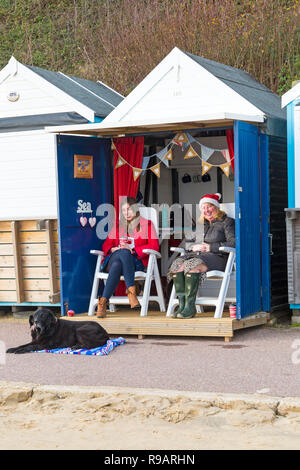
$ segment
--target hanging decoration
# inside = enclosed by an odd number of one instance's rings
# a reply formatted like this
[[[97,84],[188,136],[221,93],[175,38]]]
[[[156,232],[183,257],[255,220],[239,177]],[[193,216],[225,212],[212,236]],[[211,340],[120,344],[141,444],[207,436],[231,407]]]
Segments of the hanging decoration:
[[[160,178],[160,163],[159,163],[155,165],[150,168],[153,173],[158,177]]]
[[[119,155],[118,154],[118,159],[115,166],[115,169],[119,168],[125,164],[128,163]]]
[[[189,143],[187,135],[184,133],[179,133],[173,138],[173,142],[178,145],[182,147],[184,143]]]
[[[138,168],[133,167],[132,169],[133,171],[133,178],[135,182],[139,177],[143,170]]]
[[[230,163],[225,163],[221,165],[218,166],[223,170],[223,171],[227,177],[229,177],[230,169]]]
[[[188,159],[193,158],[198,156],[197,152],[195,151],[191,145],[190,145],[184,157],[184,159]]]
[[[206,162],[203,162],[202,167],[202,176],[206,173],[211,169],[212,165]]]
[[[189,159],[197,157],[202,161],[202,176],[206,174],[211,168],[216,167],[221,168],[225,175],[229,178],[231,163],[234,158],[230,158],[230,154],[228,149],[217,149],[208,147],[202,144],[187,132],[183,132],[177,134],[167,145],[167,146],[155,154],[146,156],[143,157],[142,168],[136,168],[129,164],[120,154],[112,139],[111,149],[116,151],[118,155],[117,161],[115,167],[115,169],[119,168],[125,164],[129,165],[132,168],[134,181],[135,181],[146,171],[151,170],[160,179],[160,166],[163,162],[168,168],[171,161],[173,158],[173,151],[174,145],[179,146],[185,152],[184,159]],[[208,161],[214,152],[220,152],[223,156],[226,162],[222,164],[216,164],[208,163]],[[148,167],[149,162],[152,157],[156,157],[161,161],[150,167]],[[201,155],[196,151],[192,145],[194,143],[201,147]]]

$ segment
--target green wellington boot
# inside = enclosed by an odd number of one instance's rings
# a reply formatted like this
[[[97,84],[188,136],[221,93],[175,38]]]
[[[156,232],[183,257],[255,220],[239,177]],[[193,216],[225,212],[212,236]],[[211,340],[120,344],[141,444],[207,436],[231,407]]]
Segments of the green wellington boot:
[[[182,312],[184,310],[185,304],[185,279],[184,272],[173,273],[172,276],[173,282],[178,299],[179,303],[179,307],[174,312],[172,315],[173,318],[176,318],[178,314]]]
[[[182,312],[177,315],[178,318],[190,318],[194,317],[196,313],[196,309],[195,302],[199,284],[200,277],[200,273],[187,273],[185,276],[185,306]]]

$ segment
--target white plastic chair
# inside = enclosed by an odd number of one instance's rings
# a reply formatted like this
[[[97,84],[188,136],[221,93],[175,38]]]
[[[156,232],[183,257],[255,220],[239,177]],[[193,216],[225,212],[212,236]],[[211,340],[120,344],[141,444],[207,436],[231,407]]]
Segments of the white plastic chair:
[[[219,250],[229,254],[224,272],[216,270],[206,272],[206,279],[198,291],[195,303],[198,312],[203,312],[202,306],[216,306],[215,311],[214,318],[222,318],[225,302],[228,303],[236,302],[236,281],[235,260],[236,251],[235,248],[227,247],[220,247]],[[170,298],[166,315],[167,317],[171,317],[178,302],[175,287],[173,286]],[[235,218],[235,203],[225,203],[220,205],[221,210],[224,210],[229,217]],[[172,251],[180,253],[181,257],[187,252],[182,248],[171,248]],[[231,292],[229,294],[229,287]]]
[[[140,281],[144,281],[143,295],[137,296],[141,306],[141,316],[147,316],[149,301],[154,301],[158,303],[161,312],[165,312],[166,308],[157,261],[161,256],[159,252],[149,249],[145,249],[143,252],[150,255],[146,272],[140,271],[135,272],[135,280]],[[98,299],[98,290],[100,280],[106,281],[110,273],[100,272],[100,267],[105,254],[101,251],[91,249],[90,254],[97,255],[97,259],[92,290],[89,307],[88,315],[94,315]],[[139,207],[141,217],[152,221],[158,234],[158,219],[156,210],[154,208],[141,206]],[[124,305],[129,304],[128,296],[112,296],[109,300],[109,308],[111,312],[115,312],[115,305],[118,304]],[[158,295],[150,295],[151,285],[152,281],[154,281]],[[124,280],[123,275],[120,280]]]

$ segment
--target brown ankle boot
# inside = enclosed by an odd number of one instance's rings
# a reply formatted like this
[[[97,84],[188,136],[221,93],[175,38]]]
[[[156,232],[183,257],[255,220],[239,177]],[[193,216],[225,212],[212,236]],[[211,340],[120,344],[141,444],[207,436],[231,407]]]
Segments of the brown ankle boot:
[[[127,289],[127,293],[130,305],[132,309],[135,308],[140,308],[140,306],[139,302],[137,298],[136,291],[136,287],[134,286],[132,286]]]
[[[106,313],[107,299],[104,297],[100,297],[102,298],[98,299],[97,312],[97,318],[104,318],[106,317]]]

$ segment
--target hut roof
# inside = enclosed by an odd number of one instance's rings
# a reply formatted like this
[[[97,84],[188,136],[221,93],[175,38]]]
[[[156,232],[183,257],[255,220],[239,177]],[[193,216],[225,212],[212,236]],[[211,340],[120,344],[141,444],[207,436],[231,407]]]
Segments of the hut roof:
[[[262,84],[245,71],[220,63],[204,58],[186,52],[184,53],[196,62],[239,94],[252,104],[262,110],[266,116],[282,119],[286,119],[286,114],[281,108],[281,98],[264,85]]]
[[[260,123],[267,122],[267,127],[277,123],[280,127],[286,120],[286,111],[281,109],[280,97],[252,77],[247,72],[184,52],[175,47],[100,124],[94,124],[69,127],[69,133],[75,133],[79,130],[86,134],[105,135],[116,135],[126,133],[150,132],[164,130],[175,130],[217,126],[232,125],[234,120]]]
[[[62,72],[55,72],[34,66],[24,65],[29,69],[57,87],[94,111],[96,116],[104,118],[124,99],[124,97],[100,81],[95,82],[88,80],[63,74]]]

